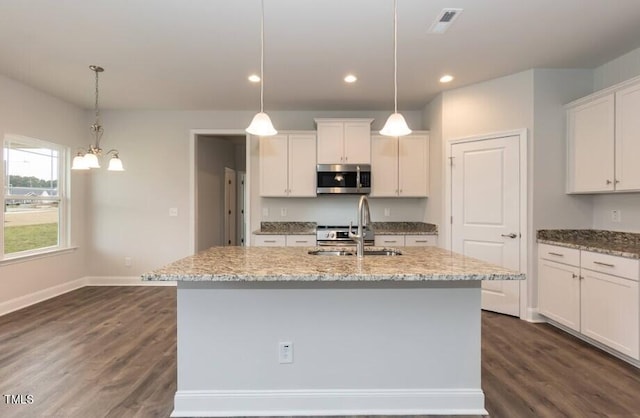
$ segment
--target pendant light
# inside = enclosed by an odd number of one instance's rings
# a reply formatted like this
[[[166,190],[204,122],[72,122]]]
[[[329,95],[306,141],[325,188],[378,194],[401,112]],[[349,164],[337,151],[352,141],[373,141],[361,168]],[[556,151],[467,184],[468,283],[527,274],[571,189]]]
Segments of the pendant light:
[[[248,133],[259,136],[271,136],[277,134],[277,132],[272,123],[268,115],[264,111],[263,101],[264,79],[264,0],[261,0],[261,62],[260,85],[260,112],[256,114],[250,124],[246,129]]]
[[[104,72],[104,68],[94,65],[89,65],[89,69],[95,73],[95,104],[94,108],[95,114],[95,121],[90,127],[92,135],[94,139],[94,143],[90,145],[86,153],[83,154],[81,149],[73,159],[71,170],[88,170],[94,168],[100,168],[100,162],[98,157],[102,157],[102,150],[100,147],[100,141],[103,134],[104,130],[100,122],[99,99],[99,73]],[[108,171],[124,171],[124,169],[117,150],[113,149],[105,153],[106,156],[111,155],[108,167]]]
[[[397,106],[397,0],[394,0],[394,33],[393,37],[394,47],[394,113],[390,115],[380,133],[382,135],[395,137],[409,135],[412,131],[408,126],[402,114],[398,113]]]

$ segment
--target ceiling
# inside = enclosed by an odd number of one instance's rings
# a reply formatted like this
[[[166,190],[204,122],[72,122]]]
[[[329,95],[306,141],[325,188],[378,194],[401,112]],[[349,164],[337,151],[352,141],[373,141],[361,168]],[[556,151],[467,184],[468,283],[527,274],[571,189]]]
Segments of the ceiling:
[[[247,81],[248,74],[259,73],[260,31],[260,0],[58,0],[0,0],[0,73],[88,109],[93,106],[94,74],[87,68],[91,63],[105,67],[100,79],[100,102],[103,109],[257,110],[259,106],[259,85]],[[532,68],[593,68],[640,46],[640,2],[636,0],[398,0],[398,57],[399,109],[420,109],[443,89],[462,86]],[[391,110],[393,106],[393,0],[265,0],[265,110]],[[445,6],[465,9],[444,35],[428,34],[428,29]],[[447,86],[438,83],[438,77],[449,72],[457,78]],[[360,80],[349,86],[342,81],[347,72],[356,74]]]

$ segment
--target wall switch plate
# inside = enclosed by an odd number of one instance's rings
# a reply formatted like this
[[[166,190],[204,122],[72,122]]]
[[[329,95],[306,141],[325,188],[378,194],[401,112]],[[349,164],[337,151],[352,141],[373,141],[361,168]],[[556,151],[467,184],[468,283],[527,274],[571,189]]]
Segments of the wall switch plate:
[[[384,208],[384,215],[385,217],[389,217],[390,215],[390,208]]]
[[[611,210],[611,221],[614,222],[621,222],[621,210]]]
[[[278,361],[282,364],[293,363],[293,343],[289,341],[279,342],[278,357]]]
[[[125,257],[124,258],[124,265],[127,267],[132,267],[133,263],[133,261],[132,257],[127,257],[129,256]]]
[[[263,209],[262,207],[262,216],[266,218],[267,217],[269,216],[269,209],[268,207],[264,207]]]
[[[169,208],[169,216],[172,217],[177,217],[178,215],[178,208]]]
[[[286,208],[281,208],[281,209],[280,213],[281,217],[286,217],[287,215],[287,208],[285,207]]]

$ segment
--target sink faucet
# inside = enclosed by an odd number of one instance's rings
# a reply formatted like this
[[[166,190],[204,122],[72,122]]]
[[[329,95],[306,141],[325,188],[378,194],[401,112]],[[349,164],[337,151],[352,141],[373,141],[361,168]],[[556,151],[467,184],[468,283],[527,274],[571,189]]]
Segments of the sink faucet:
[[[361,259],[364,255],[364,243],[365,229],[369,227],[370,222],[370,212],[368,200],[365,194],[360,197],[358,208],[358,216],[357,221],[358,223],[357,228],[357,234],[354,234],[352,230],[352,222],[350,222],[348,237],[357,243],[357,257]]]

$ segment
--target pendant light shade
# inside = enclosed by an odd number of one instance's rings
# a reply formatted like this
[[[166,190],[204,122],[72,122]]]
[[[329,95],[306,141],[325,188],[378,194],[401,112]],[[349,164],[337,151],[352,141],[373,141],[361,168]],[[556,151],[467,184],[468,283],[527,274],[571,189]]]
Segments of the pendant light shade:
[[[116,154],[110,159],[108,167],[108,171],[124,171],[122,160],[120,160],[118,155]]]
[[[400,136],[404,136],[410,134],[412,131],[408,126],[403,116],[399,113],[394,113],[389,116],[383,128],[380,132],[381,135],[397,137]]]
[[[73,160],[71,169],[74,170],[89,170],[89,168],[86,163],[84,156],[80,153],[78,153],[74,158]]]
[[[270,118],[265,112],[260,112],[255,115],[246,131],[251,134],[259,136],[271,136],[277,134],[277,130],[273,126]]]
[[[260,86],[260,112],[255,115],[246,131],[251,134],[259,136],[269,136],[276,135],[277,131],[274,127],[269,116],[264,111],[264,0],[261,0],[261,63]]]
[[[85,154],[84,159],[86,167],[90,169],[91,168],[100,168],[100,166],[98,158],[96,154],[92,153],[88,152],[90,153]]]
[[[393,38],[394,48],[394,113],[390,115],[380,133],[382,135],[395,137],[409,135],[412,131],[408,126],[403,116],[397,111],[397,0],[394,0],[394,26],[393,24],[394,32]]]

